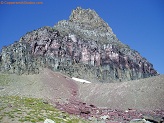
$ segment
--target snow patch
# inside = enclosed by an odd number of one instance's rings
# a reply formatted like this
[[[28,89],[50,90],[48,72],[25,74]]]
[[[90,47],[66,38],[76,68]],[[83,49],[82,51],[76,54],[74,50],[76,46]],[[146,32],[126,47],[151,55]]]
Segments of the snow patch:
[[[73,77],[72,78],[73,80],[84,83],[92,83],[86,80]]]

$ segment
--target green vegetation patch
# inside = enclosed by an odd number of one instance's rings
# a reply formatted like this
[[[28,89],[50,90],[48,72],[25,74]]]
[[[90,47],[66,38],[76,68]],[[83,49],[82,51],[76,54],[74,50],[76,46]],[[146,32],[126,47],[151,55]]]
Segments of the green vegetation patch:
[[[56,122],[57,123],[62,123],[60,122],[67,123],[85,123],[87,122],[75,116],[67,114],[67,113],[59,111],[59,110],[55,108],[51,105],[46,103],[41,99],[32,98],[13,96],[2,96],[4,97],[0,97],[1,102],[0,103],[0,122],[4,122],[2,121],[6,118],[13,122],[17,122],[19,123],[24,122],[28,122],[35,123],[44,121],[46,119],[50,119]]]

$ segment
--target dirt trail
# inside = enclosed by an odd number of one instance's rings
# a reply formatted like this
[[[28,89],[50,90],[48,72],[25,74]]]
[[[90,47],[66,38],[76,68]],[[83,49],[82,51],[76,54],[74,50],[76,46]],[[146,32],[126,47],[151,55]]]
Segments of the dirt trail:
[[[73,81],[72,80],[72,79],[60,73],[54,72],[48,69],[45,69],[42,74],[41,79],[41,80],[45,86],[46,93],[45,97],[49,99],[53,100],[53,102],[58,101],[63,102],[67,101],[71,98],[73,97],[76,98],[78,91],[78,85]]]

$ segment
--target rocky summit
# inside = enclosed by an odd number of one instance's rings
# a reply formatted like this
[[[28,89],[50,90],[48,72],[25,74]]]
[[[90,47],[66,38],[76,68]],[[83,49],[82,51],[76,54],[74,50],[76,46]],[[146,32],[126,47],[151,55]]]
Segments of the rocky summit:
[[[128,46],[120,42],[112,30],[104,20],[100,18],[98,14],[94,10],[88,9],[83,9],[79,7],[73,10],[68,20],[64,20],[60,21],[53,27],[43,27],[33,31],[27,33],[16,42],[7,47],[3,47],[0,56],[0,71],[6,73],[27,74],[36,74],[40,72],[43,68],[49,68],[54,71],[58,71],[63,73],[66,75],[83,79],[93,82],[118,82],[123,81],[140,79],[158,75],[155,69],[154,71],[153,65],[144,58],[136,51],[132,49]]]

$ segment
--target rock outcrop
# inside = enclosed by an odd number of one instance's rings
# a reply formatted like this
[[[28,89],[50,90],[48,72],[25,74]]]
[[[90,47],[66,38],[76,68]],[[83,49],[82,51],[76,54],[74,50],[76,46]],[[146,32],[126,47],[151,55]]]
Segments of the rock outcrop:
[[[38,73],[42,68],[46,67],[50,68],[55,71],[59,71],[65,74],[70,76],[88,80],[92,82],[109,82],[120,81],[133,80],[158,75],[158,73],[154,70],[153,65],[144,58],[136,51],[131,49],[126,45],[122,44],[113,33],[111,28],[101,19],[95,11],[89,9],[85,10],[79,7],[74,10],[70,16],[69,20],[60,21],[53,27],[44,27],[33,31],[26,34],[17,42],[7,47],[3,47],[0,57],[0,71],[9,73],[26,74],[33,74]]]
[[[68,103],[64,104],[56,104],[56,108],[59,108],[57,109],[70,113],[68,114],[72,114],[77,115],[95,123],[100,122],[100,121],[104,123],[118,123],[122,122],[127,123],[161,123],[164,121],[162,115],[164,112],[163,110],[159,111],[160,110],[148,111],[141,111],[133,109],[129,109],[124,111],[125,110],[116,110],[105,108],[99,108],[94,105],[88,105],[85,103],[73,100]],[[144,114],[148,114],[150,118],[149,120]]]

